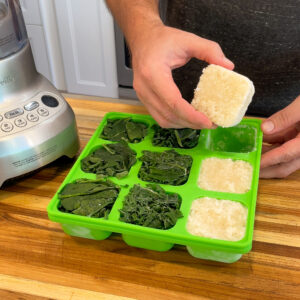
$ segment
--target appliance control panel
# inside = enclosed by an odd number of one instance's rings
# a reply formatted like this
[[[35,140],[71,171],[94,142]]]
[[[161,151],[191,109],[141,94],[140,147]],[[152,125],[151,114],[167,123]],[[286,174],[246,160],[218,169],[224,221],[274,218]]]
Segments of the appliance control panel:
[[[8,135],[17,133],[21,131],[26,130],[41,123],[50,118],[61,110],[66,105],[65,101],[56,95],[52,93],[48,92],[42,92],[29,100],[25,101],[14,107],[5,108],[4,112],[1,107],[0,114],[0,138]]]

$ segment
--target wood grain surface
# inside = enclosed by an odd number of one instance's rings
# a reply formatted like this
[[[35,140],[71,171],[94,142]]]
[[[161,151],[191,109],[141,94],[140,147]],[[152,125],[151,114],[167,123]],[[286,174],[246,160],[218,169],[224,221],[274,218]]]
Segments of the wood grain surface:
[[[7,183],[0,191],[0,299],[122,299],[292,299],[300,299],[300,171],[290,175],[287,179],[273,180],[260,180],[256,213],[253,248],[251,252],[245,255],[236,263],[227,264],[197,259],[189,255],[184,246],[176,246],[168,252],[157,252],[129,247],[123,242],[118,234],[114,234],[105,241],[96,241],[65,235],[59,225],[48,220],[46,207],[75,161],[61,158],[40,170],[26,177]],[[140,113],[146,113],[144,106],[75,99],[68,99],[76,115],[82,150],[106,112],[113,111]]]

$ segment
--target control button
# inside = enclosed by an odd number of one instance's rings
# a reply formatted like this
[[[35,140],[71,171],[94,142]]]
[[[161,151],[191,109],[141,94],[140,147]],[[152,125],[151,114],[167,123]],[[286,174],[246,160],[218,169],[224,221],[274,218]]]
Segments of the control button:
[[[3,119],[3,118],[0,114],[0,123]]]
[[[10,119],[18,116],[23,114],[24,112],[24,110],[20,108],[19,108],[12,110],[8,112],[7,112],[4,114],[5,118]]]
[[[39,119],[38,115],[34,113],[30,113],[27,115],[27,119],[32,122],[37,122]]]
[[[31,111],[35,109],[39,106],[39,103],[37,101],[33,101],[29,103],[24,106],[24,109],[28,111]]]
[[[23,118],[19,118],[14,121],[16,122],[14,122],[17,127],[23,127],[27,125],[27,121]]]
[[[56,107],[60,104],[59,103],[57,99],[51,96],[47,95],[44,96],[43,95],[41,99],[44,104],[49,107]]]
[[[45,108],[42,108],[42,107],[37,110],[37,111],[40,116],[48,116],[49,115],[49,111]]]
[[[1,130],[5,132],[9,132],[12,131],[13,127],[12,123],[8,122],[5,122],[1,124]]]

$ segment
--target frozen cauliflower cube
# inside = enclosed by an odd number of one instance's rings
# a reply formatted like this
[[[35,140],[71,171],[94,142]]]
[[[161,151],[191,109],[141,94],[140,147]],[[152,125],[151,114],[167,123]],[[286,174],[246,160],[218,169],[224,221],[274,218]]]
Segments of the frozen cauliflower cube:
[[[210,65],[204,69],[194,93],[194,98],[191,104],[196,110],[204,113],[212,122],[221,127],[231,127],[237,125],[242,119],[251,101],[255,91],[252,81],[246,77],[235,72],[216,65]]]
[[[205,197],[193,201],[187,223],[187,231],[192,234],[198,236],[231,241],[236,241],[240,240],[245,236],[247,220],[248,210],[245,206],[238,202],[227,200],[221,200]]]
[[[250,190],[252,181],[253,168],[251,164],[247,162],[240,160],[224,159],[214,158],[208,158],[202,161],[198,183],[199,187],[206,190],[235,193],[245,193]]]

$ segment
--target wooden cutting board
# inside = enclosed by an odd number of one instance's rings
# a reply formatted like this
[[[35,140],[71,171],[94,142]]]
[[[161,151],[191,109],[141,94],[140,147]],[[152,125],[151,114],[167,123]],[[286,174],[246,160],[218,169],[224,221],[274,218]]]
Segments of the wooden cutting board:
[[[114,234],[105,241],[96,241],[72,237],[64,234],[59,225],[48,220],[46,208],[50,200],[75,162],[62,157],[48,166],[26,177],[5,185],[0,192],[0,299],[125,299],[122,297],[140,299],[300,299],[300,171],[290,175],[287,179],[273,180],[260,180],[255,225],[253,249],[234,264],[227,264],[202,260],[191,257],[183,246],[175,246],[172,250],[162,253],[129,247],[123,242],[118,234]],[[144,106],[75,99],[67,99],[75,112],[82,150],[105,114],[110,111],[115,111],[146,114]]]

